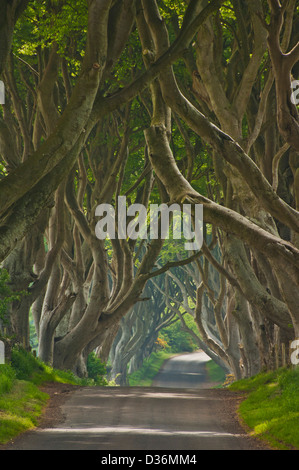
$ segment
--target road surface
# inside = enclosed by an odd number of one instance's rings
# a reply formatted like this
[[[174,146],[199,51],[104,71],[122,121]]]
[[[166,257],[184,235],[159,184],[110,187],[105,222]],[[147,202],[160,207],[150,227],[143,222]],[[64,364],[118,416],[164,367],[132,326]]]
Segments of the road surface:
[[[181,355],[174,357],[167,361],[165,363],[161,370],[156,377],[152,385],[156,387],[179,388],[184,388],[201,389],[210,388],[211,386],[208,379],[205,366],[208,361],[210,361],[210,357],[203,352],[197,352],[192,354]]]
[[[61,408],[63,418],[52,427],[48,426],[26,433],[9,446],[6,450],[100,450],[104,451],[137,450],[192,451],[207,450],[255,450],[260,448],[253,439],[248,438],[234,417],[236,400],[227,390],[205,389],[204,356],[200,355],[180,358],[176,358],[168,362],[155,386],[150,388],[134,387],[90,387],[78,388],[68,396]],[[177,367],[180,371],[175,386],[174,371]],[[198,377],[193,376],[197,367],[199,369]]]

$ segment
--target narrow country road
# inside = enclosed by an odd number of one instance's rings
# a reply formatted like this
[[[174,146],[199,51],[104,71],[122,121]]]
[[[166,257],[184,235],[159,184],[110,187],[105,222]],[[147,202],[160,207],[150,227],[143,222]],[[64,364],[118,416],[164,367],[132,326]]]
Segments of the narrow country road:
[[[211,358],[203,352],[196,352],[196,353],[177,356],[165,362],[163,366],[153,382],[153,386],[157,387],[178,388],[184,388],[201,389],[210,388],[211,385],[208,380],[205,366],[208,360],[209,362]]]
[[[236,404],[235,396],[225,390],[207,389],[204,368],[206,357],[202,354],[174,358],[167,363],[151,388],[133,387],[90,387],[78,388],[67,397],[61,408],[62,419],[51,427],[42,427],[27,433],[8,446],[6,450],[100,450],[104,451],[117,450],[163,450],[167,451],[188,450],[257,450],[262,447],[246,435],[234,417]]]

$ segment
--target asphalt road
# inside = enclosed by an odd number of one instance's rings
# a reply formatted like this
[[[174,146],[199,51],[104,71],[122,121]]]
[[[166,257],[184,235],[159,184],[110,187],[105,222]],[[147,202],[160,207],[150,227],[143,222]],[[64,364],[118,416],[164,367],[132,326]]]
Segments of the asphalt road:
[[[234,417],[235,409],[235,397],[225,390],[206,389],[206,379],[204,371],[205,356],[201,355],[177,357],[168,362],[152,388],[124,387],[86,387],[77,389],[68,396],[61,409],[63,419],[52,427],[39,428],[18,438],[7,450],[100,450],[104,451],[117,450],[157,450],[171,451],[206,450],[256,450],[260,448],[252,439],[248,438]],[[175,380],[175,369],[179,372]]]
[[[172,358],[164,363],[164,365],[154,381],[152,385],[156,387],[179,388],[204,389],[212,387],[210,383],[209,383],[205,367],[206,363],[211,359],[203,352],[197,352],[192,354],[181,355]]]

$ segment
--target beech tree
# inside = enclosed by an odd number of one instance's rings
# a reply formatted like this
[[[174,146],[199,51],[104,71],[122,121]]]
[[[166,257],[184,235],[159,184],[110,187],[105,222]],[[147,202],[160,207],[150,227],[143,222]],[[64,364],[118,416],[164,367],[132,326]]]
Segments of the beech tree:
[[[159,335],[159,331],[164,328],[179,320],[173,312],[165,306],[166,299],[163,293],[163,277],[156,280],[162,285],[162,289],[155,289],[150,282],[146,285],[144,294],[149,300],[145,302],[136,304],[128,314],[122,318],[120,324],[117,335],[110,351],[109,359],[112,365],[109,377],[113,379],[120,385],[127,385],[127,373],[131,373],[136,371],[142,366],[143,362],[152,352]]]
[[[39,354],[43,360],[61,368],[71,369],[83,376],[86,372],[86,358],[91,351],[99,349],[106,358],[117,335],[120,322],[136,304],[146,302],[143,292],[149,281],[172,269],[199,262],[200,256],[219,273],[219,284],[212,305],[214,324],[222,347],[216,346],[202,317],[204,291],[209,293],[207,271],[201,269],[193,280],[194,311],[203,347],[221,359],[236,375],[240,375],[239,360],[245,364],[245,375],[256,373],[260,367],[270,367],[269,352],[277,339],[287,346],[299,334],[298,155],[298,110],[292,100],[292,78],[298,69],[298,8],[295,0],[264,2],[260,0],[240,1],[202,0],[177,2],[149,0],[116,0],[36,1],[3,2],[3,18],[9,18],[0,28],[3,37],[0,61],[0,72],[6,88],[6,101],[0,121],[1,178],[0,183],[0,261],[10,274],[12,289],[29,294],[10,305],[10,331],[24,347],[29,348],[29,313],[32,312],[39,341]],[[203,204],[205,228],[212,233],[220,254],[216,260],[205,242],[200,253],[182,254],[181,245],[177,245],[177,258],[171,261],[161,258],[163,240],[99,240],[96,235],[96,207],[102,203],[116,205],[118,196],[127,196],[130,201],[148,206],[153,202]]]
[[[296,238],[292,235],[297,233],[298,212],[291,207],[292,217],[295,225],[289,220],[283,221],[291,230],[291,239],[295,244],[288,243],[288,247],[295,255],[289,266],[288,284],[285,275],[287,269],[284,256],[267,254],[266,245],[280,251],[281,240],[273,220],[274,215],[282,223],[282,218],[274,208],[279,206],[281,201],[262,172],[242,148],[244,138],[242,124],[249,105],[249,101],[260,60],[265,51],[266,34],[256,16],[253,16],[253,34],[261,39],[254,41],[257,46],[243,70],[241,86],[237,82],[237,89],[228,88],[234,100],[233,106],[218,79],[221,72],[220,60],[217,56],[217,38],[213,34],[217,27],[212,28],[211,18],[199,29],[198,38],[200,46],[197,50],[197,58],[199,73],[195,71],[195,77],[201,79],[200,85],[205,93],[205,98],[223,130],[211,123],[179,90],[172,69],[160,76],[160,82],[163,98],[172,108],[195,132],[209,143],[214,152],[215,167],[219,172],[226,209],[203,197],[194,191],[190,184],[178,171],[162,125],[152,127],[146,131],[146,137],[150,150],[150,156],[154,169],[167,188],[172,200],[190,200],[204,203],[205,220],[215,224],[225,232],[226,237],[224,248],[237,279],[243,295],[264,316],[279,325],[287,336],[291,320],[297,335],[298,312],[294,300],[298,278],[298,267]],[[268,318],[268,302],[276,304],[277,298],[260,285],[251,266],[241,242],[245,242],[261,258],[273,259],[275,268],[275,276],[278,283],[283,300],[276,315],[273,308]],[[159,20],[159,10],[152,4],[146,3],[149,29],[151,29],[157,53],[162,36],[167,40],[167,30]],[[237,221],[230,209],[241,208],[241,214],[247,214],[246,220],[255,220],[259,228],[253,239],[249,234],[252,228],[255,232],[257,225],[245,228],[239,217],[243,229],[232,228]],[[288,21],[292,21],[295,2],[289,2]],[[157,145],[156,134],[164,136],[163,147]],[[264,245],[261,239],[270,235],[272,241]],[[261,8],[261,4],[256,2],[254,14]],[[287,306],[288,313],[284,314],[284,301]],[[290,30],[289,23],[285,29],[287,35]],[[268,212],[263,215],[263,208],[267,208]],[[163,154],[163,159],[156,157]],[[249,5],[249,13],[253,2]],[[254,174],[254,181],[250,181]]]

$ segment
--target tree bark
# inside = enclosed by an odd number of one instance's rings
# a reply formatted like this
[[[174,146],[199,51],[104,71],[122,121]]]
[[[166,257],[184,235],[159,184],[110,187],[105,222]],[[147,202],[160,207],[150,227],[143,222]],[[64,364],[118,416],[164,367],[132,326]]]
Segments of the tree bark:
[[[10,53],[15,25],[17,20],[21,15],[23,13],[29,2],[29,0],[2,0],[0,7],[0,76],[1,76],[5,66],[9,53]]]

